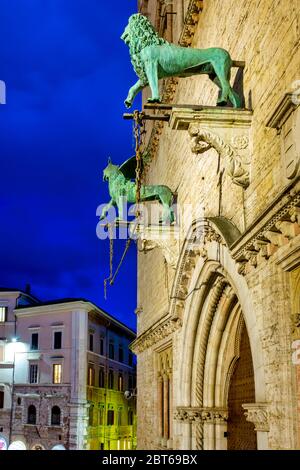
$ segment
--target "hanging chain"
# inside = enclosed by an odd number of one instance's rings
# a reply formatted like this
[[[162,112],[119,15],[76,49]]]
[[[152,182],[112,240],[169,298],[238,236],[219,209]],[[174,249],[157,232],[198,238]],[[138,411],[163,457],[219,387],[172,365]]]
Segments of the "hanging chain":
[[[136,213],[135,215],[138,220],[140,216],[139,206],[141,198],[142,172],[142,165],[143,163],[142,158],[142,153],[143,137],[145,133],[145,129],[143,121],[144,113],[140,113],[139,111],[134,111],[134,124],[133,131],[135,142],[136,170]],[[114,274],[113,273],[113,233],[112,229],[111,224],[108,224],[108,228],[110,243],[110,272],[109,277],[104,280],[104,294],[105,300],[107,297],[107,283],[112,286],[125,258],[133,238],[128,238],[123,254]],[[133,232],[135,231],[137,226],[137,221],[136,223]]]

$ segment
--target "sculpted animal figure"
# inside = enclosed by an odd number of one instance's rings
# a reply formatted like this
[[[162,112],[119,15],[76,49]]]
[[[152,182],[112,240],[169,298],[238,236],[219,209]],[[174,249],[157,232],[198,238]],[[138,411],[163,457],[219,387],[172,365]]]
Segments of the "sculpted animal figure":
[[[110,160],[103,172],[103,180],[108,181],[109,187],[109,192],[111,199],[107,205],[103,209],[99,220],[103,220],[106,216],[110,207],[115,206],[118,208],[119,220],[124,220],[123,207],[125,198],[128,203],[136,203],[136,183],[130,180],[135,176],[135,168],[136,160],[134,156],[120,166],[112,164]],[[166,222],[169,220],[172,224],[174,221],[174,212],[172,207],[173,199],[173,195],[171,191],[167,186],[161,185],[142,185],[140,192],[140,202],[158,200],[163,206],[162,222]]]
[[[171,77],[189,77],[198,74],[208,74],[210,79],[218,86],[221,91],[218,101],[218,105],[222,106],[226,105],[229,100],[236,109],[242,107],[242,101],[239,96],[232,88],[230,84],[230,74],[233,63],[229,54],[226,50],[219,48],[198,49],[181,47],[169,43],[158,35],[147,17],[140,14],[135,14],[130,17],[127,26],[121,38],[129,47],[132,65],[139,79],[130,89],[125,102],[126,107],[131,107],[135,97],[145,86],[150,85],[152,96],[147,102],[160,102],[158,80],[162,78]]]

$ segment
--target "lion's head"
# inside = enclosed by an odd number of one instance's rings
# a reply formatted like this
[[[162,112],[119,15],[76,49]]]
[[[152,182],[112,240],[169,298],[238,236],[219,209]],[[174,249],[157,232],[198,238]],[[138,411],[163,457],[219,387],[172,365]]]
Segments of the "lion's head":
[[[128,24],[120,38],[129,46],[130,50],[131,61],[135,71],[141,81],[147,83],[147,78],[144,70],[144,66],[140,58],[139,52],[149,45],[160,45],[167,44],[167,41],[160,37],[146,16],[137,13],[132,15],[129,19]]]

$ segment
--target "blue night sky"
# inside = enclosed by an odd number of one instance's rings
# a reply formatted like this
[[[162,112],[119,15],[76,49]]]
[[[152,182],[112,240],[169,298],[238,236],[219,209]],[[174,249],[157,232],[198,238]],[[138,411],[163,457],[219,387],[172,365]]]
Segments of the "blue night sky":
[[[123,120],[122,115],[126,110],[123,103],[129,88],[136,79],[130,61],[128,48],[120,39],[128,18],[137,9],[136,0],[120,0],[116,2],[93,0],[0,0],[1,29],[0,34],[0,79],[7,83],[7,105],[0,105],[0,155],[1,167],[0,206],[0,286],[24,289],[27,282],[31,284],[32,294],[43,300],[67,297],[83,297],[94,302],[131,327],[135,327],[136,289],[136,246],[132,246],[113,287],[108,289],[108,299],[103,298],[103,280],[109,273],[109,243],[96,238],[96,207],[109,199],[107,187],[102,181],[102,172],[107,163],[107,157],[111,155],[113,162],[120,163],[133,154],[132,122]],[[125,240],[115,242],[115,267],[122,256]]]

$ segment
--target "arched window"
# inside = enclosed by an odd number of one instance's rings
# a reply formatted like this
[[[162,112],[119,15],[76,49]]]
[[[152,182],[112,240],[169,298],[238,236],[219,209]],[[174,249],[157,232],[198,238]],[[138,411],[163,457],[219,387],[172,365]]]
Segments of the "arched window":
[[[51,425],[55,426],[59,426],[60,425],[61,417],[61,411],[59,407],[57,406],[53,406],[51,412]]]
[[[34,405],[30,405],[28,408],[28,416],[27,423],[33,425],[37,424],[36,423],[36,407]]]

